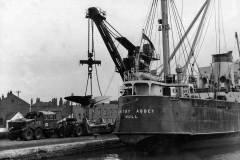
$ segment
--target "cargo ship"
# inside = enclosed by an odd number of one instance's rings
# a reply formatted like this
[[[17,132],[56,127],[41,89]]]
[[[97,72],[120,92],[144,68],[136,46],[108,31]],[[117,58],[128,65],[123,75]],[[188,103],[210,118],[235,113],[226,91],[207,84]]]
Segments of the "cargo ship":
[[[170,52],[169,31],[174,28],[169,24],[169,14],[177,13],[175,18],[178,20],[178,13],[174,1],[168,0],[153,0],[151,6],[146,26],[143,30],[141,44],[136,46],[114,29],[106,20],[105,13],[99,9],[94,7],[89,8],[86,17],[93,21],[96,25],[123,81],[120,91],[119,106],[120,113],[116,125],[115,134],[126,144],[141,146],[147,148],[154,148],[154,146],[162,146],[172,144],[177,144],[182,145],[188,142],[202,141],[211,139],[238,136],[240,129],[240,86],[239,61],[234,61],[232,51],[221,53],[213,54],[211,65],[204,67],[197,67],[195,57],[196,49],[204,27],[206,28],[207,15],[209,15],[209,8],[216,1],[207,0],[203,3],[194,19],[187,29],[182,33],[177,44]],[[161,13],[161,18],[157,20],[158,26],[158,30],[161,34],[162,42],[161,46],[163,57],[163,64],[159,71],[151,69],[152,64],[159,60],[155,47],[151,40],[151,29],[154,25],[154,19],[158,5],[160,5]],[[172,60],[188,40],[189,33],[198,21],[198,25],[195,29],[195,35],[187,52],[187,56],[183,65],[178,65],[173,69],[170,68]],[[128,56],[122,59],[113,39],[120,43],[128,52]],[[197,69],[197,74],[192,73],[195,66]],[[173,11],[168,11],[170,7]]]

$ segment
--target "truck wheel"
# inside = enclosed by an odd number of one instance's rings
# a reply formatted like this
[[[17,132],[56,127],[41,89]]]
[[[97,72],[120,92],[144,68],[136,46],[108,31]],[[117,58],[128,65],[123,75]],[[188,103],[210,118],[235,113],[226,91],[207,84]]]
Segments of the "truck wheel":
[[[33,134],[34,136],[33,131],[33,130],[29,128],[27,129],[24,131],[23,131],[22,135],[22,139],[28,141],[28,140],[32,140],[33,138]]]
[[[43,137],[43,132],[41,128],[37,128],[34,133],[34,135],[35,139],[39,140],[40,139]]]
[[[65,137],[65,128],[64,127],[60,127],[58,130],[58,136],[61,138]]]
[[[78,137],[83,135],[83,128],[79,125],[75,127],[75,136]]]
[[[12,140],[16,140],[17,138],[17,137],[11,134],[8,134],[8,139]]]

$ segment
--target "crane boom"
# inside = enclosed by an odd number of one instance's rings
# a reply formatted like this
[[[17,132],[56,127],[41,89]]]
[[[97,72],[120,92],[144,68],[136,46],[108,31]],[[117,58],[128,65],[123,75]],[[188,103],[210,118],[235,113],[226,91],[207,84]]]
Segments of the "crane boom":
[[[240,50],[239,41],[238,34],[239,33],[235,32],[235,36],[237,44],[239,55],[240,58]]]
[[[127,63],[122,59],[115,45],[110,32],[104,21],[106,20],[105,14],[101,12],[96,8],[94,7],[89,7],[88,10],[86,17],[92,19],[96,25],[105,44],[116,67],[123,81],[124,79],[124,72],[130,70],[132,65],[129,65],[129,57],[125,59]],[[134,51],[136,47],[128,40],[124,37],[116,37],[118,38],[114,38],[129,51],[128,56],[133,56]]]

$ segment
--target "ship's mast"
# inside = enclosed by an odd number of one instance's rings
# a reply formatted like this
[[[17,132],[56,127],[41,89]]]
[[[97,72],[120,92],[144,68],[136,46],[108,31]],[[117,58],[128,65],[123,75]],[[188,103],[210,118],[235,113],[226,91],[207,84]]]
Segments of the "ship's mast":
[[[161,0],[162,16],[162,33],[163,41],[162,39],[163,43],[163,62],[164,72],[164,76],[166,76],[170,74],[170,70],[169,55],[170,51],[169,46],[169,32],[168,15],[168,0]]]

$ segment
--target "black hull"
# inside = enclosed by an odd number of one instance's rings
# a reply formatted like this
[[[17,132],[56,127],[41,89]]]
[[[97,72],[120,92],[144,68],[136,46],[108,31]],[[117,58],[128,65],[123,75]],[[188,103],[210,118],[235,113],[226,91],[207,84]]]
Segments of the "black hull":
[[[197,143],[204,142],[196,146],[208,146],[208,140],[218,141],[220,139],[224,140],[222,143],[230,144],[234,142],[240,142],[240,139],[236,141],[239,137],[240,123],[240,103],[222,101],[195,99],[174,99],[169,97],[151,96],[126,96],[124,97],[120,97],[119,101],[119,105],[121,109],[121,112],[115,133],[124,143],[131,145],[149,147],[157,146],[158,145],[163,146],[172,144],[176,146],[180,145],[186,146]],[[214,145],[218,143],[210,143]]]
[[[162,135],[158,134],[160,135],[153,134],[155,135],[143,135],[145,134],[139,135],[141,134],[135,135],[125,135],[117,134],[120,139],[127,144],[136,147],[141,150],[149,152],[150,151],[161,151],[175,149],[179,150],[192,149],[205,149],[207,148],[227,146],[240,145],[240,133],[226,133],[222,134],[218,134],[200,135],[193,135],[195,136],[187,135],[172,135],[168,134]],[[135,142],[138,141],[138,143],[130,143],[133,141]]]

